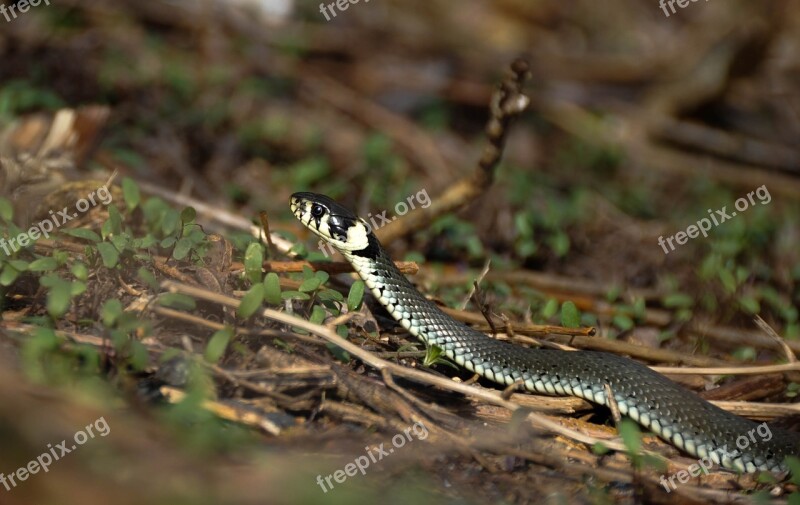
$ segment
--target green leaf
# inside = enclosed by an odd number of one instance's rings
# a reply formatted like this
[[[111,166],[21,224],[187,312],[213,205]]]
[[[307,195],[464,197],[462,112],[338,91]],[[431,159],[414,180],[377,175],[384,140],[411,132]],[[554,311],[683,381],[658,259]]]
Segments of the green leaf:
[[[298,290],[302,292],[311,292],[316,290],[321,284],[320,280],[316,277],[312,277],[307,279],[302,282]]]
[[[616,326],[621,330],[624,331],[630,330],[634,325],[633,320],[628,316],[624,314],[616,314],[613,318],[612,322]]]
[[[70,282],[71,287],[70,291],[71,297],[78,296],[84,293],[87,287],[86,283],[79,281]]]
[[[570,328],[576,328],[580,326],[580,315],[578,309],[572,301],[567,301],[562,304],[561,311],[561,318],[562,326]]]
[[[137,340],[130,340],[130,355],[129,362],[134,371],[141,371],[146,369],[149,363],[149,352],[147,347]]]
[[[185,207],[181,212],[180,216],[181,218],[181,222],[185,224],[190,223],[195,220],[196,214],[196,210],[192,207]]]
[[[644,297],[640,297],[635,299],[633,307],[634,311],[634,315],[641,320],[645,319],[646,313],[646,303]]]
[[[230,341],[234,334],[233,329],[226,326],[226,327],[214,333],[208,343],[204,355],[205,359],[210,363],[217,363],[224,354]]]
[[[49,274],[41,276],[39,280],[40,285],[46,288],[51,288],[59,283],[64,281],[59,275],[52,273],[54,274]]]
[[[81,281],[86,281],[88,278],[88,269],[86,265],[79,262],[73,264],[70,270],[75,278]]]
[[[754,296],[744,295],[738,299],[739,304],[744,311],[752,315],[758,314],[760,311],[760,303]]]
[[[330,289],[323,289],[318,291],[316,295],[318,300],[323,301],[331,301],[344,302],[344,298],[342,294],[336,290]]]
[[[321,270],[314,273],[315,277],[320,280],[320,283],[323,284],[328,280],[330,276],[327,272]]]
[[[694,302],[691,297],[685,294],[681,293],[674,293],[664,297],[662,301],[663,305],[667,308],[688,308],[692,306]]]
[[[119,233],[109,237],[109,242],[113,244],[118,251],[124,251],[125,249],[131,241],[131,237],[126,233]]]
[[[159,289],[159,284],[157,280],[153,274],[148,270],[144,267],[140,267],[137,273],[137,277],[145,283],[149,287],[155,291]]]
[[[63,234],[77,238],[86,240],[92,242],[99,242],[103,239],[95,232],[87,228],[73,228],[71,229],[66,229],[60,230]]]
[[[140,237],[134,240],[134,247],[139,248],[146,249],[152,247],[158,243],[158,241],[153,235],[149,233],[143,237]]]
[[[109,332],[110,338],[115,349],[121,353],[124,353],[125,349],[128,344],[130,340],[129,335],[125,332],[118,329],[114,329]]]
[[[237,311],[237,316],[243,319],[248,318],[258,310],[263,302],[265,293],[265,287],[261,282],[252,286],[250,290],[243,296]]]
[[[642,454],[642,462],[644,467],[648,467],[653,469],[659,473],[662,474],[666,473],[668,469],[668,466],[665,460],[657,456],[649,454]]]
[[[349,363],[351,359],[349,353],[332,343],[327,343],[326,346],[333,356],[339,360],[345,363]],[[341,337],[346,339],[348,335],[348,330],[346,325],[339,325],[337,328],[336,333]]]
[[[120,300],[116,299],[112,299],[105,302],[101,310],[101,316],[104,325],[108,328],[112,328],[116,322],[123,313],[122,304]]]
[[[206,240],[206,235],[197,225],[193,224],[187,224],[184,229],[184,235],[192,241],[192,243],[196,245],[204,243]]]
[[[194,298],[181,293],[163,293],[158,297],[157,301],[160,305],[183,310],[191,310],[195,309],[196,305]]]
[[[71,299],[71,283],[60,279],[49,290],[47,297],[46,306],[48,312],[54,319],[62,316],[65,314],[69,307]]]
[[[100,253],[103,263],[106,268],[112,268],[116,266],[118,262],[119,258],[119,251],[111,243],[105,242],[101,242],[97,244],[98,253]]]
[[[426,354],[423,360],[423,365],[427,367],[431,367],[435,365],[445,365],[455,369],[458,369],[453,363],[449,361],[444,353],[444,351],[441,347],[434,345],[426,347]]]
[[[436,345],[429,345],[426,350],[426,354],[423,361],[423,366],[430,367],[440,361],[440,357],[444,355],[444,350],[440,347]]]
[[[618,428],[623,442],[631,455],[638,455],[641,449],[641,433],[637,424],[633,421],[627,418],[623,418],[620,422]]]
[[[181,237],[177,242],[173,250],[172,256],[177,260],[183,260],[188,256],[191,251],[193,245],[192,240],[187,237]]]
[[[569,237],[566,233],[558,232],[548,238],[547,242],[550,246],[557,257],[563,257],[568,252],[570,247],[570,242]]]
[[[548,319],[554,316],[558,311],[558,303],[557,299],[549,298],[542,310],[542,318]]]
[[[167,208],[164,213],[164,216],[161,223],[162,231],[164,235],[169,235],[173,233],[177,229],[180,222],[180,214],[176,210],[171,208]]]
[[[618,299],[622,291],[622,289],[618,286],[613,286],[606,292],[606,302],[612,303]]]
[[[111,224],[111,233],[116,234],[122,233],[121,232],[122,218],[117,207],[112,205],[107,207],[109,218],[108,220]]]
[[[352,285],[349,292],[347,300],[347,306],[349,311],[355,311],[360,308],[362,303],[365,290],[365,283],[361,280],[356,280]]]
[[[10,260],[8,263],[15,269],[21,272],[27,271],[29,267],[29,263],[27,261],[21,260]]]
[[[733,352],[733,356],[742,361],[753,361],[757,357],[757,353],[755,348],[749,346],[737,347]]]
[[[128,211],[135,209],[139,204],[141,200],[139,188],[137,184],[129,177],[124,177],[121,182],[121,186],[124,200]]]
[[[28,270],[32,272],[40,272],[52,270],[58,268],[58,262],[54,258],[50,257],[45,257],[32,261],[28,266]]]
[[[267,303],[271,305],[280,305],[282,302],[280,280],[276,273],[270,271],[266,276],[263,283],[265,288],[264,297]]]
[[[326,343],[326,346],[331,354],[340,361],[345,363],[349,363],[350,359],[349,353],[334,344],[330,343]]]
[[[322,324],[326,316],[325,310],[319,305],[315,305],[312,310],[311,316],[309,317],[309,321],[315,324]]]
[[[25,371],[34,381],[43,381],[47,377],[42,358],[49,352],[55,351],[59,348],[60,342],[59,338],[52,329],[39,327],[35,329],[31,338],[24,340],[22,350],[22,360]]]
[[[5,286],[10,286],[17,278],[21,272],[10,264],[7,263],[4,267],[2,273],[0,273],[0,285]]]
[[[13,217],[13,206],[11,202],[7,199],[3,197],[0,197],[0,218],[8,222],[12,221]]]
[[[539,248],[538,243],[532,240],[522,239],[517,244],[515,248],[517,255],[522,258],[530,258],[534,256]]]
[[[254,284],[260,283],[262,279],[263,251],[263,247],[260,243],[254,242],[248,245],[244,258],[244,263],[245,273],[248,279]]]
[[[727,293],[731,294],[735,292],[737,287],[737,283],[733,274],[729,270],[725,269],[721,269],[718,273],[718,275]]]
[[[311,296],[306,293],[301,292],[297,291],[283,291],[281,294],[282,299],[287,300],[287,299],[304,300],[310,300]]]

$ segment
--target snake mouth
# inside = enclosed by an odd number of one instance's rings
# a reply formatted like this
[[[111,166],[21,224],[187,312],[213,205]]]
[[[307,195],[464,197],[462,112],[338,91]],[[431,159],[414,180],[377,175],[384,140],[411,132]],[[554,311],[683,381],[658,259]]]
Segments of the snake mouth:
[[[316,195],[312,193],[294,193],[290,199],[290,209],[297,219],[304,225],[316,234],[320,234],[320,229],[322,225],[322,219],[327,212],[322,215],[314,216],[312,209],[315,203],[314,198]]]
[[[303,207],[304,207],[303,203],[305,200],[301,197],[299,193],[296,193],[291,196],[290,201],[290,208],[292,212],[296,218],[301,219],[303,214]]]

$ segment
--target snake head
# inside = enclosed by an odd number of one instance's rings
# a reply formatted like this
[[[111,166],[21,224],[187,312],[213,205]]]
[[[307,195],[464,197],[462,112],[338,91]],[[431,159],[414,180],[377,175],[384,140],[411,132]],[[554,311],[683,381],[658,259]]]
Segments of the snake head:
[[[297,219],[313,232],[331,244],[343,253],[360,251],[370,249],[370,245],[376,241],[369,225],[347,208],[339,204],[327,196],[308,192],[298,192],[291,196],[291,209]]]

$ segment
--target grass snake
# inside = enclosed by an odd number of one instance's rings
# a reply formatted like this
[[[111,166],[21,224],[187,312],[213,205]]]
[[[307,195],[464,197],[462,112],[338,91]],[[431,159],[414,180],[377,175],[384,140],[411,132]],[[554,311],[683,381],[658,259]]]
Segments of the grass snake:
[[[800,455],[800,435],[774,427],[768,428],[769,437],[757,429],[757,423],[725,411],[638,362],[609,353],[586,351],[575,352],[550,349],[526,348],[495,340],[445,314],[414,287],[396,267],[366,222],[327,196],[303,192],[291,195],[291,209],[300,222],[340,251],[351,264],[375,297],[403,327],[426,344],[440,347],[448,358],[463,367],[497,383],[508,385],[520,380],[526,390],[542,394],[579,397],[606,406],[606,384],[610,387],[620,412],[656,434],[662,439],[696,457],[705,458],[725,468],[742,472],[786,471],[785,457]]]

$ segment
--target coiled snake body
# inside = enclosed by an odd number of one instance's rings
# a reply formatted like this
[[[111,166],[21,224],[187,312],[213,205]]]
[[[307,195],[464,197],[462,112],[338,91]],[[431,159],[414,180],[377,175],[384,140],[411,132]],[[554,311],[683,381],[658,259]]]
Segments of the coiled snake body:
[[[524,348],[496,340],[451,318],[423,296],[397,269],[365,222],[350,211],[326,196],[312,193],[295,193],[291,198],[291,211],[307,227],[339,250],[352,265],[375,297],[402,326],[426,344],[440,346],[446,356],[461,366],[500,384],[510,384],[520,379],[527,390],[543,394],[579,397],[606,406],[606,384],[610,387],[620,412],[687,453],[733,470],[750,473],[759,470],[786,471],[785,456],[800,456],[800,436],[792,432],[762,425],[722,410],[645,366],[626,358],[602,352]]]

